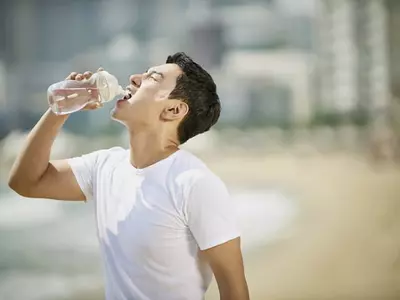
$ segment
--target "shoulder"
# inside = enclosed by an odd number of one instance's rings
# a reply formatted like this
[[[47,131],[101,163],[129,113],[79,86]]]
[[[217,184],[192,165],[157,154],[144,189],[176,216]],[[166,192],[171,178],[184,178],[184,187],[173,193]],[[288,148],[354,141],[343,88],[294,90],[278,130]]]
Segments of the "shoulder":
[[[171,166],[170,172],[176,180],[176,183],[183,184],[187,184],[187,183],[199,180],[201,178],[211,176],[215,176],[213,173],[206,165],[203,161],[191,153],[181,149],[179,154],[176,158]]]
[[[100,168],[107,164],[114,164],[123,159],[127,154],[127,150],[121,147],[113,147],[113,148],[97,150],[80,156],[69,159],[67,160],[72,167],[77,165],[79,166],[81,165],[92,168]]]
[[[191,153],[184,150],[180,150],[180,155],[176,158],[171,166],[169,177],[173,182],[174,185],[178,187],[185,196],[188,196],[195,187],[201,189],[205,189],[218,187],[221,188],[225,188],[223,181],[214,172],[209,169],[203,161]]]
[[[98,163],[113,162],[117,162],[125,158],[128,154],[128,150],[121,147],[111,147],[113,148],[98,150],[97,153],[97,157]]]

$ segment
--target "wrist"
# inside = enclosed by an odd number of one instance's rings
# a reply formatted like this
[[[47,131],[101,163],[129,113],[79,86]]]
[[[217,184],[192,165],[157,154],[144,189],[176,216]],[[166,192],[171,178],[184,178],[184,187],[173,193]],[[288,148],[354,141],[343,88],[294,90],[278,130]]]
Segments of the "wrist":
[[[58,115],[53,112],[51,108],[47,108],[49,109],[45,112],[45,115],[54,119],[61,120],[59,121],[64,121],[68,119],[69,115],[69,114],[62,115]]]

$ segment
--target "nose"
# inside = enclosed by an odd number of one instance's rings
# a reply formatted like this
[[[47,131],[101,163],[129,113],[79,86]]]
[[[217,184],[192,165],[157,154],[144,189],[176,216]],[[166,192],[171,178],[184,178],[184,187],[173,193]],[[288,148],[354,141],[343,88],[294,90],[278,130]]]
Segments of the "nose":
[[[141,74],[133,74],[135,75],[131,75],[129,81],[130,79],[130,82],[134,87],[139,88],[141,86],[142,80],[143,75]]]

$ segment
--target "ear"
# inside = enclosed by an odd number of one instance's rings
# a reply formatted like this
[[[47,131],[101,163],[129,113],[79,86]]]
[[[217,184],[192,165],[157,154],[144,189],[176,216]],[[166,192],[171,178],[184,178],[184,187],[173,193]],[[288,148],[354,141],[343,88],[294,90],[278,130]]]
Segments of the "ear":
[[[182,101],[178,101],[168,100],[172,103],[169,103],[168,105],[163,111],[161,115],[161,119],[165,121],[169,121],[180,120],[184,118],[187,114],[189,110],[188,104]]]

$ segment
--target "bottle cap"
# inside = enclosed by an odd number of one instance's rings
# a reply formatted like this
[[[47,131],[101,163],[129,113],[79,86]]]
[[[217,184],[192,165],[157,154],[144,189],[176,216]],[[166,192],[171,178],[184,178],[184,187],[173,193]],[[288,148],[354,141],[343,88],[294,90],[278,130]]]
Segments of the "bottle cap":
[[[106,71],[99,71],[96,80],[96,85],[99,90],[100,97],[102,102],[107,102],[113,100],[116,96],[121,95],[125,95],[126,93],[122,87],[118,84],[118,81],[116,77]]]

